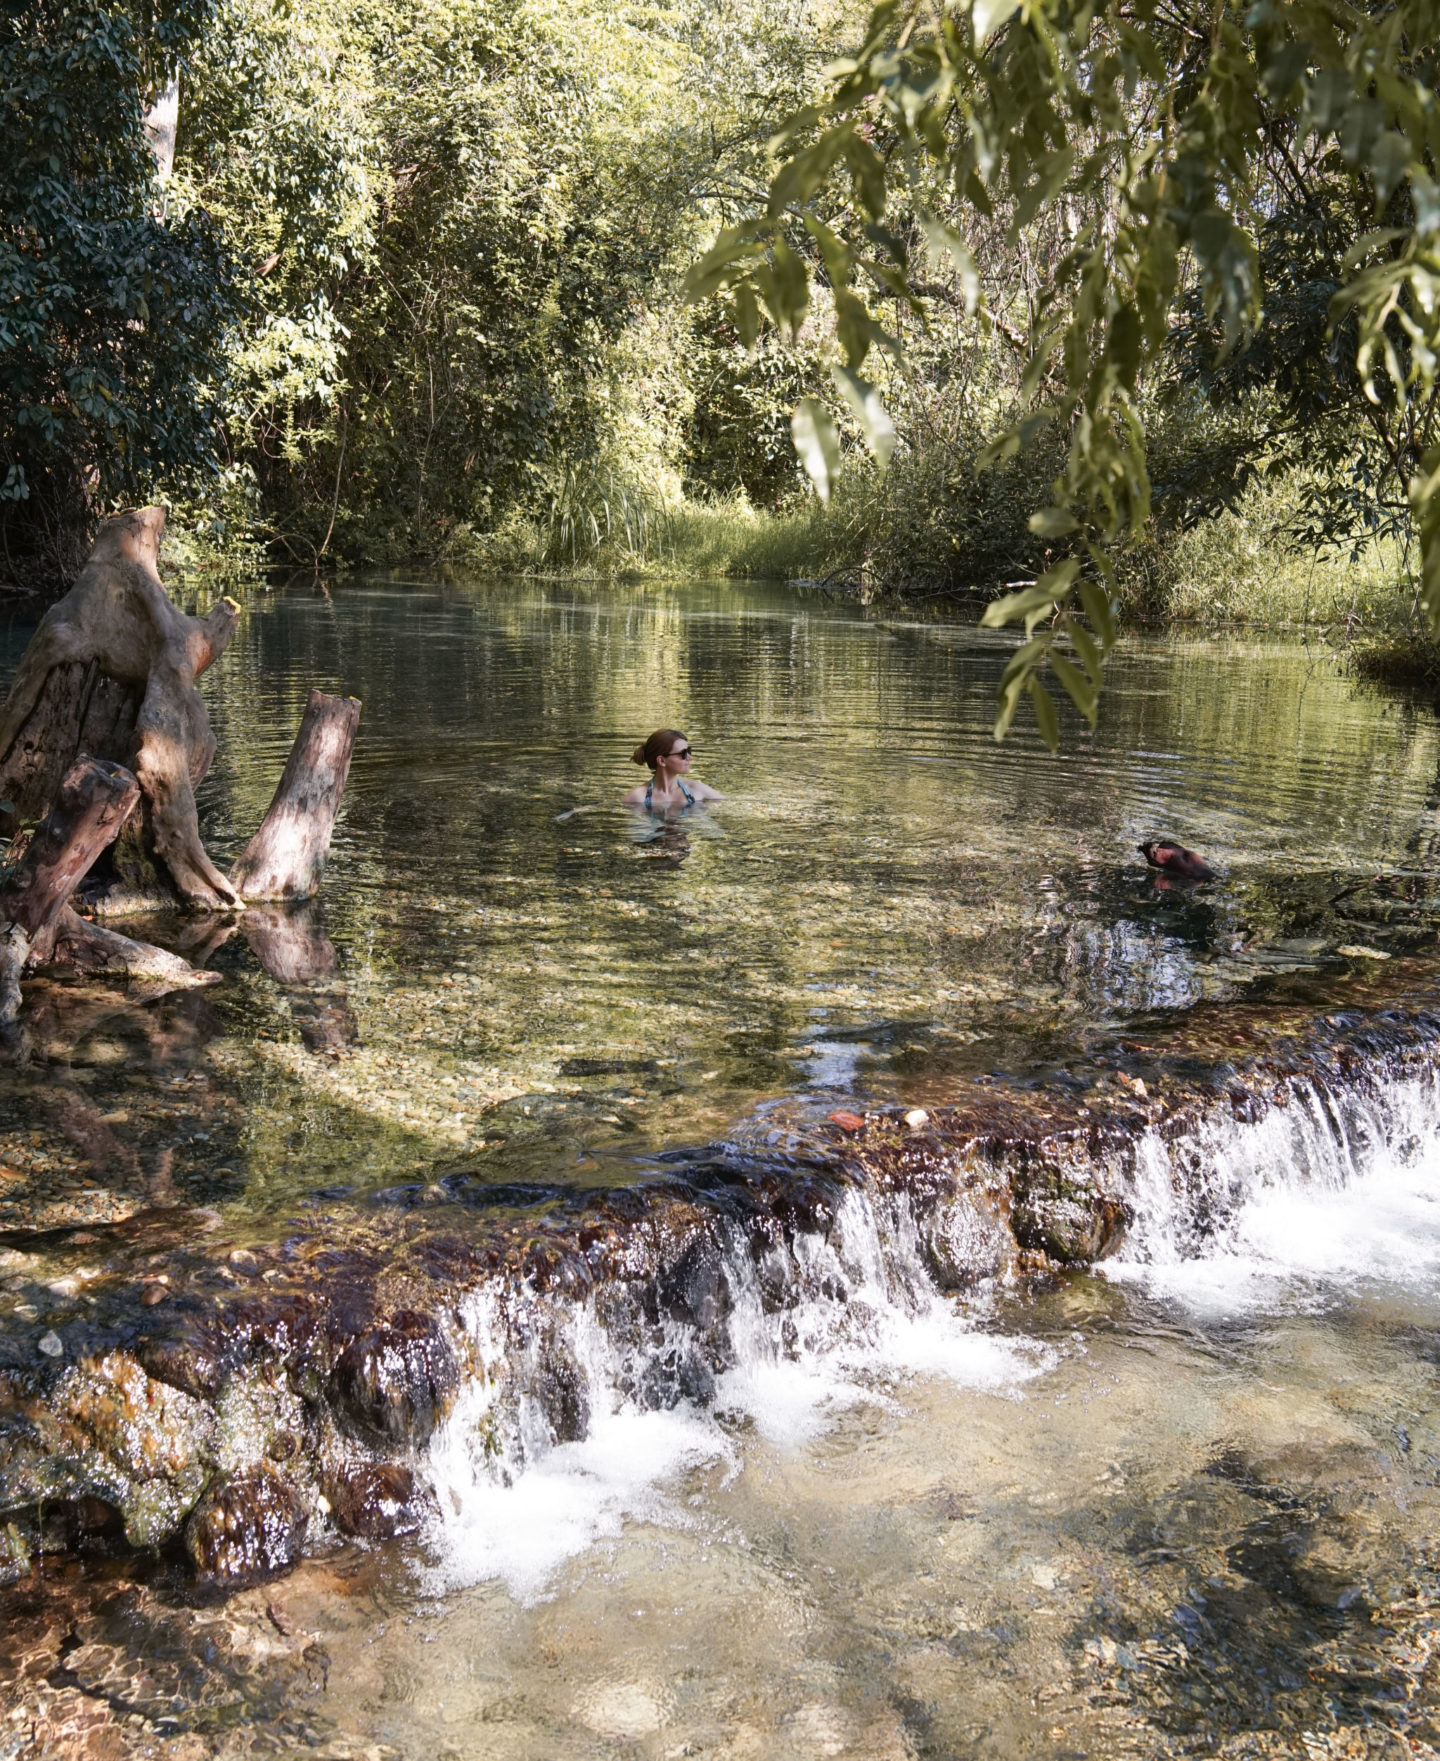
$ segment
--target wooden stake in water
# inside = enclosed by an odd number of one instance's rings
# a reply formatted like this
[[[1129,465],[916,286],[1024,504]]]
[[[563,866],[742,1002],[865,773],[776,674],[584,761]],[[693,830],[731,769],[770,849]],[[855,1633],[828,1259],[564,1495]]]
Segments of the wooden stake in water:
[[[318,890],[346,780],[361,710],[358,699],[333,697],[314,688],[281,779],[264,819],[235,865],[230,880],[243,898],[258,900],[306,899]]]

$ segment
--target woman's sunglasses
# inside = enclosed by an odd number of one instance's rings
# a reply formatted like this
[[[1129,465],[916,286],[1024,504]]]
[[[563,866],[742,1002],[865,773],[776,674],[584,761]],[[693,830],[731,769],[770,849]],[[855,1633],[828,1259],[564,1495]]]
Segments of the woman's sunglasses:
[[[689,759],[693,753],[693,748],[687,744],[686,746],[672,750],[667,756],[671,758]]]

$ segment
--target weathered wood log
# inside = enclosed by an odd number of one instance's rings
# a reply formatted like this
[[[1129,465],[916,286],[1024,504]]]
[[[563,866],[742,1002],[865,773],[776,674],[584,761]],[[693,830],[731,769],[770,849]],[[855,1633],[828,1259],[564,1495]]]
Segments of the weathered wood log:
[[[199,969],[179,955],[153,945],[138,941],[80,917],[72,908],[64,907],[57,920],[52,957],[54,964],[86,971],[123,975],[131,979],[157,980],[169,986],[219,983],[220,974]]]
[[[140,797],[136,776],[117,764],[86,758],[74,765],[61,783],[53,810],[35,832],[29,844],[0,885],[0,1022],[13,1021],[21,1004],[20,975],[26,965],[47,959],[52,952],[59,920],[72,891],[115,836]]]
[[[23,657],[0,715],[0,799],[13,802],[23,822],[49,814],[64,776],[81,752],[131,768],[141,788],[136,842],[180,900],[204,908],[234,908],[239,896],[207,856],[199,836],[194,790],[214,759],[214,737],[194,680],[225,650],[237,626],[239,607],[224,598],[201,619],[183,614],[169,599],[157,575],[158,551],[167,513],[159,506],[119,514],[101,527],[93,551],[70,593],[47,612]]]
[[[317,892],[348,773],[361,707],[357,699],[333,697],[314,689],[274,798],[261,824],[232,870],[231,881],[238,894],[250,900],[302,900]]]

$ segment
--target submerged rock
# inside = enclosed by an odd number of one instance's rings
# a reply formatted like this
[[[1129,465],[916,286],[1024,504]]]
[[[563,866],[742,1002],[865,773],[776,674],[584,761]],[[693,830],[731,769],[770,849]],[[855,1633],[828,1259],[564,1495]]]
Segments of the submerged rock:
[[[819,1327],[866,1338],[877,1302],[919,1305],[1035,1270],[1093,1262],[1122,1242],[1142,1179],[1162,1182],[1181,1226],[1202,1240],[1245,1195],[1216,1160],[1242,1120],[1343,1137],[1345,1110],[1380,1117],[1388,1083],[1437,1070],[1440,1024],[1428,997],[1304,1021],[1221,1010],[1106,1053],[1081,1080],[1028,1088],[983,1079],[924,1093],[925,1106],[869,1107],[858,1130],[805,1098],[765,1106],[726,1140],[652,1166],[644,1180],[600,1190],[507,1186],[499,1203],[480,1203],[481,1177],[455,1173],[436,1185],[434,1202],[401,1208],[341,1198],[281,1239],[241,1242],[185,1225],[184,1212],[114,1227],[102,1258],[94,1234],[69,1251],[63,1233],[12,1247],[55,1264],[0,1346],[0,1573],[17,1577],[36,1548],[159,1547],[181,1539],[198,1574],[225,1583],[282,1570],[298,1557],[323,1498],[340,1532],[373,1541],[413,1532],[429,1505],[425,1450],[462,1401],[467,1438],[498,1471],[590,1434],[599,1401],[623,1399],[649,1409],[714,1402],[719,1380],[758,1339],[783,1355],[811,1350]],[[63,1357],[48,1357],[35,1343],[51,1330],[65,1341]],[[90,1264],[81,1301],[67,1250]]]
[[[410,1310],[400,1310],[351,1340],[341,1353],[331,1377],[336,1403],[340,1411],[359,1432],[383,1443],[424,1445],[449,1407],[459,1383],[459,1369],[453,1350],[435,1318]]]
[[[322,1479],[322,1488],[336,1527],[345,1535],[372,1541],[407,1535],[419,1529],[429,1500],[426,1490],[418,1485],[412,1469],[394,1462],[362,1462],[331,1467]]]
[[[309,1519],[309,1507],[297,1488],[274,1470],[261,1466],[210,1487],[191,1514],[185,1530],[185,1545],[199,1577],[239,1581],[270,1575],[291,1565],[300,1557]]]

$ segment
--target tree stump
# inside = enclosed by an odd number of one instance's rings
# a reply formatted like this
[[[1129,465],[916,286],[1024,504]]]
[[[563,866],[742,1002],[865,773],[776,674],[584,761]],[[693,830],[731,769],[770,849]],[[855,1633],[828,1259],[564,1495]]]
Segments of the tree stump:
[[[199,972],[181,957],[82,920],[67,902],[76,885],[115,836],[139,800],[139,783],[124,767],[87,757],[76,763],[61,783],[54,808],[0,879],[0,1026],[14,1021],[21,1002],[21,972],[48,965],[160,980],[167,986],[213,983],[219,975]]]
[[[244,899],[270,901],[309,899],[318,890],[347,776],[361,709],[357,699],[333,697],[314,688],[278,787],[263,821],[232,870],[231,883]]]
[[[157,574],[158,551],[167,513],[162,506],[119,514],[102,525],[89,559],[70,592],[46,613],[23,657],[0,716],[0,793],[26,821],[49,814],[63,779],[81,752],[129,767],[140,785],[138,843],[180,901],[205,909],[234,908],[240,900],[230,881],[212,864],[199,838],[194,789],[213,761],[215,744],[205,707],[194,680],[223,652],[234,634],[240,608],[224,598],[202,618],[188,617],[170,601]]]
[[[102,851],[111,843],[139,798],[136,777],[116,764],[87,758],[74,765],[61,783],[54,808],[0,884],[0,1022],[13,1022],[20,1006],[20,974],[28,965],[45,961],[53,951],[58,925],[72,891]]]

